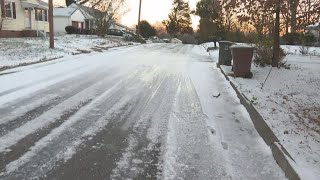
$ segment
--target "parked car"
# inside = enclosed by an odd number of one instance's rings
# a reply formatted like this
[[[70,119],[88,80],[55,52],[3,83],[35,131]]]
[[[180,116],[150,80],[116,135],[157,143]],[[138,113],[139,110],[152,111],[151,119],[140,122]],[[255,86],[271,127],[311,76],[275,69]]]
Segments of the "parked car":
[[[121,36],[123,36],[124,32],[120,30],[116,29],[108,29],[107,32],[108,35]]]
[[[166,43],[170,43],[170,39],[161,39]]]
[[[121,35],[126,38],[131,38],[135,35],[133,33],[127,32],[123,30],[120,31],[124,34]]]
[[[163,43],[164,41],[156,36],[151,37],[149,39],[154,43]]]

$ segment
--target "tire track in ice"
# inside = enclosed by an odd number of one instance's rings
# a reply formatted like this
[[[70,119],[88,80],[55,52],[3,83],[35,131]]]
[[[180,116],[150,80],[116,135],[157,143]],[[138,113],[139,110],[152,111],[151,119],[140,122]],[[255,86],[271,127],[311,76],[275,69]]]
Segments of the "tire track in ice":
[[[65,145],[72,144],[72,147],[75,147],[81,144],[81,139],[77,138],[83,134],[89,135],[84,131],[89,127],[103,115],[100,111],[102,109],[108,109],[114,105],[114,103],[118,102],[121,97],[121,95],[125,93],[125,88],[122,88],[124,84],[130,87],[134,85],[139,86],[139,83],[130,80],[134,78],[138,78],[134,72],[125,82],[121,81],[117,83],[111,88],[98,97],[94,99],[91,103],[84,107],[67,121],[60,126],[55,129],[47,136],[38,141],[35,146],[30,149],[32,150],[28,152],[16,161],[12,162],[6,166],[6,171],[2,176],[11,176],[10,172],[20,177],[22,173],[22,177],[30,177],[38,175],[42,175],[49,170],[55,165],[56,161],[62,158],[63,156],[56,154],[66,148]],[[42,164],[41,168],[34,168],[38,165],[35,164]],[[15,170],[18,169],[25,169],[21,172]],[[105,102],[109,102],[106,105]]]
[[[36,118],[47,111],[48,111],[57,105],[85,89],[89,86],[93,85],[97,80],[104,76],[107,76],[111,78],[113,71],[107,73],[105,72],[97,72],[93,74],[88,78],[83,78],[84,75],[74,79],[64,81],[63,83],[48,88],[49,90],[40,91],[35,94],[22,100],[14,103],[12,103],[5,108],[0,108],[0,113],[4,115],[0,119],[0,136],[2,136],[8,132],[22,125],[31,120]],[[70,86],[71,82],[79,82],[78,84]],[[113,75],[112,77],[118,77],[119,75]]]
[[[28,122],[22,126],[8,133],[1,137],[0,142],[3,142],[0,146],[1,148],[5,148],[4,151],[0,152],[1,162],[4,162],[0,166],[0,171],[7,163],[19,158],[23,154],[28,151],[30,147],[36,143],[37,141],[51,132],[51,130],[59,126],[65,121],[72,115],[78,111],[81,107],[88,103],[97,95],[103,93],[104,90],[108,88],[114,83],[119,81],[118,77],[112,76],[114,77],[106,77],[102,79],[102,81],[95,82],[92,86],[87,87],[83,90],[71,97],[67,99],[50,110],[38,117]],[[104,83],[109,81],[109,83]]]
[[[150,101],[150,95],[155,97],[159,94],[154,93],[158,90],[160,84],[166,80],[156,69],[143,78],[136,77],[143,80],[146,84],[142,85],[136,85],[134,87],[139,94],[131,93],[131,88],[127,89],[125,94],[130,94],[129,97],[134,96],[127,105],[123,113],[121,113],[122,109],[114,118],[109,119],[109,123],[105,128],[88,140],[83,143],[72,158],[64,164],[61,164],[48,173],[48,178],[67,179],[73,178],[80,179],[105,179],[109,177],[116,165],[117,159],[120,159],[121,155],[128,143],[130,134],[133,127],[140,118],[141,111],[145,108],[145,104]],[[156,175],[157,168],[154,166],[155,172]],[[164,85],[168,88],[171,86]],[[156,160],[154,164],[155,166],[157,161]],[[161,92],[165,94],[167,92]],[[147,68],[151,67],[145,66]],[[147,172],[148,168],[146,168]]]
[[[158,167],[160,163],[159,161],[162,136],[165,134],[167,122],[173,102],[172,98],[174,97],[179,79],[179,77],[172,75],[166,75],[164,79],[156,81],[155,85],[152,90],[145,99],[145,102],[142,103],[136,111],[139,114],[132,114],[132,119],[137,119],[133,125],[128,138],[128,146],[123,153],[121,158],[117,163],[117,167],[113,169],[111,179],[122,179],[127,178],[132,179],[156,179],[160,172]]]
[[[5,90],[0,90],[0,100],[3,99],[4,96],[9,96],[10,94],[10,100],[14,98],[14,94],[18,94],[18,91],[20,91],[24,89],[27,89],[34,86],[40,86],[44,84],[53,84],[60,80],[62,80],[66,78],[66,77],[70,78],[74,77],[82,72],[87,70],[88,69],[87,65],[81,65],[83,66],[76,67],[71,69],[66,72],[58,74],[53,75],[39,80],[33,82],[25,83],[24,85],[16,87],[10,89],[6,88],[3,89]],[[11,101],[5,101],[6,103]],[[70,73],[70,72],[74,72],[75,73]],[[3,103],[0,104],[1,106]],[[54,83],[49,83],[52,82]]]
[[[186,77],[180,84],[176,94],[174,106],[168,124],[168,131],[166,143],[163,147],[163,154],[162,159],[163,163],[162,172],[163,170],[162,178],[167,179],[232,179],[227,173],[223,165],[223,160],[217,152],[215,147],[210,143],[208,131],[205,120],[205,115],[203,114],[201,105],[196,92],[190,79]]]
[[[136,107],[136,105],[143,93],[138,94],[133,93],[125,96],[118,102],[102,117],[82,135],[82,142],[78,147],[74,146],[69,146],[69,152],[65,150],[65,153],[60,153],[64,160],[65,161],[58,161],[52,170],[48,171],[44,177],[51,179],[106,179],[110,174],[115,160],[121,153],[121,149],[126,146],[126,142],[125,138],[128,134],[119,128],[124,122]],[[93,129],[99,130],[97,131],[91,129]]]
[[[39,130],[35,132],[30,134],[23,138],[15,144],[13,146],[9,147],[10,151],[0,153],[0,171],[4,171],[6,165],[11,162],[17,159],[29,150],[29,148],[42,138],[44,137],[51,132],[52,129],[59,126],[78,111],[81,107],[86,105],[87,104],[93,100],[91,99],[90,99],[86,102],[84,102],[80,104],[80,106],[75,107],[71,108],[68,112],[66,112],[57,120],[46,127]]]
[[[98,95],[104,92],[104,90],[110,88],[115,82],[119,81],[119,78],[109,77],[104,77],[103,79],[97,82],[76,94],[67,99],[45,113],[34,119],[29,121],[23,125],[9,132],[1,137],[0,142],[0,152],[9,151],[8,146],[9,147],[15,144],[20,140],[26,136],[40,129],[45,127],[59,119],[61,115],[70,110],[70,108],[79,106],[82,102],[86,102],[90,99],[94,99]]]

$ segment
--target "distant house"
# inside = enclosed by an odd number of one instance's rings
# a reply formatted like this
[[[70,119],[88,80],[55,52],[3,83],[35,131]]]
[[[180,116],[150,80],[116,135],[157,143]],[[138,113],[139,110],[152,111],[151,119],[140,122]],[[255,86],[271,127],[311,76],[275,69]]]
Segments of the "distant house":
[[[311,33],[315,36],[318,42],[320,42],[320,22],[313,24],[306,27],[306,30]]]
[[[135,29],[127,27],[127,26],[121,24],[116,22],[112,22],[110,27],[108,28],[111,29],[116,29],[125,31],[133,33],[135,33]]]
[[[40,0],[0,0],[0,37],[28,37],[45,36],[49,30],[48,19],[48,4]]]
[[[94,26],[94,21],[96,13],[100,13],[100,11],[81,5],[74,3],[66,7],[62,7],[54,8],[53,12],[54,26],[54,32],[57,33],[66,33],[65,28],[67,26],[73,26],[77,28],[82,32],[85,30],[92,30]]]

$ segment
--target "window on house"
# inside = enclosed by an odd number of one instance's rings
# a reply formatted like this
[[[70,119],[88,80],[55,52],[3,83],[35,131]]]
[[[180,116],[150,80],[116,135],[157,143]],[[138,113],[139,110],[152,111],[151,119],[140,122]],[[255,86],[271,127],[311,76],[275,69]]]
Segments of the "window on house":
[[[9,1],[5,1],[5,8],[4,6],[5,12],[5,17],[10,18],[16,19],[16,9],[15,2]]]
[[[85,29],[90,29],[90,21],[89,20],[85,20]]]
[[[38,21],[48,21],[48,14],[47,10],[39,9],[35,9],[35,19]]]
[[[38,21],[43,21],[43,14],[41,9],[37,9],[36,13],[37,12]]]
[[[48,21],[48,11],[47,10],[43,10],[44,12],[43,11],[44,17],[44,21]]]

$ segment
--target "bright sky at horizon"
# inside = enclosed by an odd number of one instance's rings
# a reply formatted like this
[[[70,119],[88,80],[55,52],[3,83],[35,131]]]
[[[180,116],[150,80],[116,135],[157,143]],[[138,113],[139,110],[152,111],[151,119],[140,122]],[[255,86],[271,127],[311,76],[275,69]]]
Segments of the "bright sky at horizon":
[[[142,0],[141,20],[146,20],[151,24],[155,24],[153,23],[164,21],[162,20],[168,19],[168,15],[171,9],[173,0]],[[127,0],[127,5],[129,9],[129,11],[122,19],[121,23],[130,27],[131,27],[137,24],[138,18],[139,4],[139,0]],[[193,28],[196,29],[199,23],[199,17],[195,16],[192,16]],[[189,4],[191,9],[192,10],[196,8],[196,3],[200,0],[189,0]]]
[[[162,21],[168,19],[168,15],[171,9],[173,0],[142,0],[141,20],[146,20],[151,24]],[[127,26],[132,27],[136,25],[138,20],[139,2],[139,0],[126,0],[127,2],[128,13],[124,15],[121,21],[121,23]],[[199,19],[201,19],[197,16],[193,16],[192,14],[192,25],[194,29],[197,29],[198,23],[199,25]],[[196,7],[196,3],[200,0],[189,0],[190,9],[194,11]],[[58,1],[54,1],[54,5],[58,6],[59,5],[65,5],[65,0],[56,0]],[[46,1],[48,0],[43,0]]]

